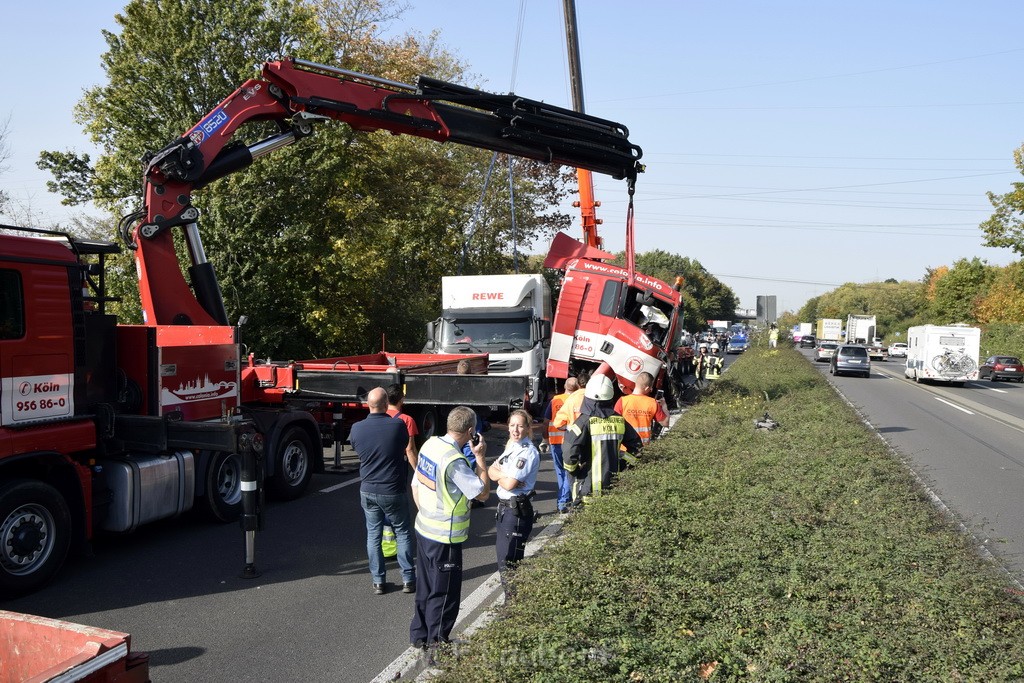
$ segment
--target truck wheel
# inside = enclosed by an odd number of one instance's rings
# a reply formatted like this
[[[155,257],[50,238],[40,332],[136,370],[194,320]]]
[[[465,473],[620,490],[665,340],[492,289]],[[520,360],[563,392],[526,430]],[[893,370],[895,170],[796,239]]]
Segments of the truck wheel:
[[[292,500],[301,496],[305,491],[311,479],[313,470],[313,449],[309,435],[299,427],[291,427],[285,433],[274,456],[275,473],[268,483],[273,495],[282,500]]]
[[[242,510],[242,468],[241,457],[238,453],[218,452],[213,454],[206,475],[206,511],[215,521],[226,522],[236,521],[240,517]]]
[[[71,534],[71,521],[69,509],[62,495],[53,487],[42,482],[15,480],[0,487],[0,595],[11,596],[35,590],[51,579],[64,562],[70,546]]]
[[[434,408],[430,407],[424,407],[418,418],[419,437],[424,441],[435,435],[438,429],[438,423],[437,414]]]

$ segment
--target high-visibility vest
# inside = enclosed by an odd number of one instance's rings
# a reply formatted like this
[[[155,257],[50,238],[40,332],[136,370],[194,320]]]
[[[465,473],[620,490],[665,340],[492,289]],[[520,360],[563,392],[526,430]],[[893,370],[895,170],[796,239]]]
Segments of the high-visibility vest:
[[[590,416],[587,421],[590,438],[590,463],[581,463],[565,462],[565,469],[578,478],[580,473],[585,472],[590,481],[589,495],[598,496],[602,494],[604,485],[611,475],[618,471],[619,454],[618,450],[626,434],[626,422],[621,415],[612,415],[608,417]],[[568,429],[578,437],[582,436],[582,429],[577,422]]]
[[[383,556],[386,558],[396,557],[397,553],[397,540],[396,535],[392,526],[388,524],[383,525],[382,540],[382,544],[381,544]]]
[[[551,418],[548,423],[547,434],[548,443],[552,445],[558,445],[562,444],[564,440],[565,428],[559,428],[554,426],[555,419],[562,406],[569,395],[569,392],[554,396],[551,402]]]
[[[424,444],[419,454],[416,476],[419,487],[418,501],[419,509],[415,522],[416,531],[428,539],[447,544],[460,543],[467,540],[470,520],[469,501],[463,492],[446,478],[447,471],[460,460],[465,461],[462,452],[440,437],[433,437]]]
[[[581,388],[567,396],[557,414],[552,421],[556,426],[564,429],[575,422],[579,418],[584,396],[584,389]]]
[[[658,401],[650,396],[635,394],[621,396],[621,413],[623,417],[636,431],[645,445],[650,442],[652,435],[652,427],[659,409]]]

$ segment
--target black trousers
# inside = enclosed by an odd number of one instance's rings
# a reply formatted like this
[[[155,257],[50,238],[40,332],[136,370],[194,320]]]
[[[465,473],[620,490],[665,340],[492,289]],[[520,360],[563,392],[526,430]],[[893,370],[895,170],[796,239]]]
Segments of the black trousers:
[[[461,544],[444,544],[425,538],[417,532],[415,536],[417,545],[416,572],[417,580],[415,609],[410,628],[410,642],[414,644],[422,641],[427,644],[448,641],[458,615],[461,599],[463,565]]]
[[[511,509],[503,503],[499,502],[496,515],[496,548],[497,564],[503,587],[508,595],[508,589],[505,578],[506,569],[511,565],[513,566],[524,558],[525,547],[534,525],[534,519],[531,506],[528,516],[517,517]]]

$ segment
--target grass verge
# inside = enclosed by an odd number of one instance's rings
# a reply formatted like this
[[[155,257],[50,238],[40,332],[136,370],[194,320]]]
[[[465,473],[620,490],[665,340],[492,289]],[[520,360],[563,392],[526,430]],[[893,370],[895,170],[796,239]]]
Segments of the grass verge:
[[[563,541],[524,564],[515,576],[519,594],[492,623],[448,656],[436,681],[607,681],[754,680],[1004,681],[1024,678],[1024,603],[1008,589],[1005,578],[969,549],[968,540],[928,502],[910,475],[797,351],[752,349],[741,356],[699,405],[687,412],[666,436],[645,452],[645,464],[623,474],[613,493],[596,501],[566,526]],[[752,423],[767,409],[782,426],[772,432],[756,431]]]

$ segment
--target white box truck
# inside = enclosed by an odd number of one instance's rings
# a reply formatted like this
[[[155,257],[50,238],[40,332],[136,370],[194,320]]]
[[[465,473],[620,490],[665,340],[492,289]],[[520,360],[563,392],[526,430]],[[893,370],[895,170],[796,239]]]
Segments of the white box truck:
[[[824,319],[817,319],[816,328],[816,337],[817,341],[832,341],[839,342],[842,338],[842,323],[841,319]]]
[[[427,340],[423,353],[489,353],[488,375],[531,376],[531,400],[535,402],[545,399],[543,381],[551,335],[552,303],[550,287],[541,274],[510,274],[500,275],[451,276],[442,278],[442,316],[427,325]]]
[[[848,316],[846,331],[846,343],[855,344],[861,344],[867,346],[871,345],[875,336],[876,320],[875,315],[862,315],[852,314]]]
[[[926,381],[937,381],[951,383],[961,387],[965,381],[977,380],[978,374],[981,330],[977,328],[964,325],[924,325],[909,328],[907,335],[907,349],[905,377],[919,382]]]

